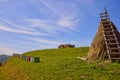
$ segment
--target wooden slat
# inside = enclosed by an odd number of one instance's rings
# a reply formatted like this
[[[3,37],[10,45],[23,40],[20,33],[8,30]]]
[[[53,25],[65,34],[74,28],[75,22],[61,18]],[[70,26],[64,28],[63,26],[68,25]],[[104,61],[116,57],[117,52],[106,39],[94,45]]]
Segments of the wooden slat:
[[[116,41],[116,39],[106,39],[106,41]]]
[[[108,13],[100,13],[100,15],[106,15]]]
[[[114,31],[106,31],[103,33],[112,33]]]
[[[107,43],[107,45],[119,45],[119,43]]]
[[[101,18],[101,21],[109,21],[111,19],[109,18]]]
[[[101,18],[105,18],[105,19],[110,17],[106,15],[102,15]]]
[[[101,13],[100,17],[104,17],[104,18],[108,17],[109,19],[109,15],[108,14],[104,14],[102,15]]]
[[[105,45],[106,44],[107,52],[108,53],[108,56],[110,60],[120,60],[120,51],[119,52],[120,48],[119,48],[120,46],[119,46],[120,44],[118,43],[118,39],[117,40],[116,33],[114,32],[113,26],[111,25],[111,21],[110,21],[109,15],[107,14],[107,12],[104,13],[100,13],[100,18],[101,18],[102,25],[103,25],[102,28],[103,28],[103,32],[104,32]],[[117,50],[118,52],[110,52],[110,50],[116,51]],[[116,48],[115,47],[112,47],[112,45],[117,47]],[[113,39],[110,39],[112,37]],[[111,48],[109,48],[111,46]],[[114,54],[115,56],[113,56]],[[113,41],[115,41],[113,42]],[[109,42],[109,43],[108,43]],[[114,42],[115,42],[115,43]],[[109,47],[108,46],[109,46]]]
[[[119,50],[120,48],[107,48],[110,50]]]
[[[112,30],[112,28],[102,28],[105,30]]]
[[[112,60],[120,60],[120,58],[109,58]]]
[[[110,21],[102,21],[103,24],[110,24]]]
[[[104,35],[107,37],[114,37],[114,35]]]
[[[112,25],[108,24],[103,24],[104,27],[108,26],[109,27]]]
[[[117,54],[119,54],[120,56],[120,52],[113,52],[111,53],[110,54],[110,55]]]

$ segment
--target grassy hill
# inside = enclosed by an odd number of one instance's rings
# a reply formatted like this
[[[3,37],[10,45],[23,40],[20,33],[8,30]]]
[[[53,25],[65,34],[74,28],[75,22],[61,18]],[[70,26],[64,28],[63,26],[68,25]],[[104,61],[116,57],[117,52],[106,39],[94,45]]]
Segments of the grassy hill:
[[[25,55],[30,56],[39,56],[41,61],[40,63],[31,63],[24,61],[24,60],[13,57],[9,58],[8,62],[3,66],[0,69],[0,80],[2,79],[3,80],[116,80],[120,79],[120,65],[117,63],[113,63],[97,62],[90,64],[88,64],[84,61],[77,58],[79,56],[83,57],[86,56],[89,48],[88,47],[84,47],[82,48],[77,48],[59,49],[41,50],[33,51],[25,53]]]

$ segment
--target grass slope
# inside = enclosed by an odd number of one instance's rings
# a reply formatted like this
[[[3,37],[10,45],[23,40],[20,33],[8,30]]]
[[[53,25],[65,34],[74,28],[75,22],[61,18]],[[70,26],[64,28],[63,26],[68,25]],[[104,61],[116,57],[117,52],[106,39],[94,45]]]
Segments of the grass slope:
[[[41,62],[39,63],[29,63],[17,58],[11,57],[8,61],[0,70],[1,75],[3,72],[5,74],[2,76],[6,76],[6,79],[4,80],[118,80],[120,77],[120,69],[119,67],[120,65],[116,63],[101,63],[103,62],[97,63],[87,64],[86,62],[76,58],[76,57],[81,56],[86,56],[88,51],[88,47],[84,47],[86,48],[77,48],[59,49],[45,50],[41,50],[33,51],[25,53],[25,55],[30,56],[39,56],[41,60]],[[1,76],[0,77],[1,79]]]
[[[5,75],[4,74],[4,73],[1,67],[0,68],[0,80],[7,80]]]

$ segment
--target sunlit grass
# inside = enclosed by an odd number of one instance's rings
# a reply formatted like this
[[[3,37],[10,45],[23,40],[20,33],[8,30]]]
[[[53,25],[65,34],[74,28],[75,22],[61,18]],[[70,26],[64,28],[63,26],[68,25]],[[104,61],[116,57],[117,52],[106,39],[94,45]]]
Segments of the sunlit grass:
[[[120,77],[120,70],[119,66],[120,66],[118,63],[111,63],[97,62],[90,64],[86,64],[88,63],[84,61],[77,58],[79,56],[83,57],[87,55],[88,51],[89,48],[87,47],[83,48],[75,48],[61,49],[43,50],[39,50],[25,53],[25,55],[30,56],[36,56],[40,57],[40,63],[33,63],[27,62],[21,59],[15,58],[13,57],[9,59],[8,63],[3,66],[2,69],[5,70],[6,70],[6,66],[8,70],[10,70],[11,73],[16,73],[14,72],[20,71],[16,77],[12,76],[14,77],[9,78],[9,79],[13,78],[13,80],[23,80],[23,78],[26,80],[118,80]],[[6,76],[8,77],[13,74],[10,74]],[[19,79],[16,78],[18,77]],[[12,68],[14,69],[11,69]],[[12,70],[14,71],[11,71]]]

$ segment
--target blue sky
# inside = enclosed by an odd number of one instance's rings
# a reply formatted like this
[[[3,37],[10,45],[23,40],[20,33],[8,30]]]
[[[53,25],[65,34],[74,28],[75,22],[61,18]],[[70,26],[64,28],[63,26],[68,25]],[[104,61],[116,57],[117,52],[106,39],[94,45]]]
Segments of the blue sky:
[[[100,19],[99,18],[99,12],[103,12],[105,4],[107,6],[107,10],[109,14],[111,19],[115,24],[117,27],[119,31],[120,29],[120,12],[119,5],[120,1],[118,0],[68,0],[11,0],[0,0],[0,36],[1,34],[0,41],[0,54],[5,54],[22,53],[28,51],[36,50],[40,49],[44,49],[57,48],[58,45],[66,43],[75,44],[77,48],[78,47],[83,46],[90,46],[92,40],[97,30]]]

